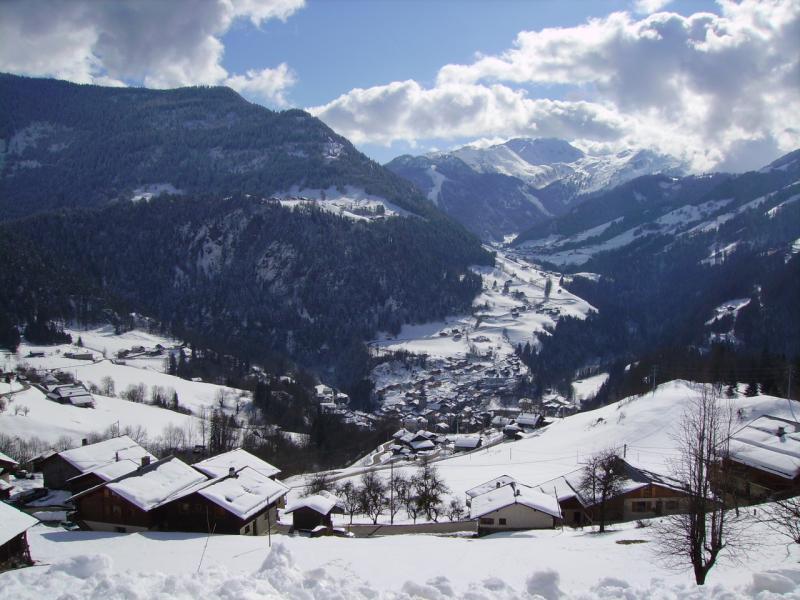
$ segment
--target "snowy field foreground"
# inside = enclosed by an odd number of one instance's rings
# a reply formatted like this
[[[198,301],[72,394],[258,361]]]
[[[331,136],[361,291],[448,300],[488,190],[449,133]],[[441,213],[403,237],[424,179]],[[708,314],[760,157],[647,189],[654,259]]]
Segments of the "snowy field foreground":
[[[504,599],[668,599],[800,598],[799,552],[776,543],[759,548],[743,566],[724,562],[713,569],[706,587],[696,588],[689,572],[666,570],[656,556],[653,528],[636,528],[630,523],[604,535],[569,529],[494,535],[480,539],[419,535],[358,539],[273,536],[271,550],[266,537],[212,536],[203,555],[206,536],[169,533],[124,534],[58,531],[40,525],[29,531],[33,558],[43,565],[0,575],[0,599],[115,599],[192,598],[253,599],[257,598],[328,599]]]

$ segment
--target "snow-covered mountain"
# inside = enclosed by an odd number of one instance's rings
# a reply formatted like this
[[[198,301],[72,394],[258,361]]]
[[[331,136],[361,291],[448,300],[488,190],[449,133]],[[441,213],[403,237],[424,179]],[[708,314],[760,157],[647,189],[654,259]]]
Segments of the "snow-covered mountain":
[[[437,152],[417,157],[406,155],[396,158],[385,166],[410,180],[446,212],[483,237],[497,239],[561,214],[593,193],[611,188],[643,175],[654,174],[683,175],[687,169],[679,160],[647,150],[628,149],[614,154],[587,154],[564,140],[517,138],[502,144],[486,147],[466,146],[450,152]]]

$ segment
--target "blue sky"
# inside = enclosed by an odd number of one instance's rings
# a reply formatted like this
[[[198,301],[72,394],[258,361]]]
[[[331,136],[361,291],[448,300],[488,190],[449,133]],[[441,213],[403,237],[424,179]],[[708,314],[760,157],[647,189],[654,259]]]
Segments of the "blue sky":
[[[645,148],[679,157],[696,172],[721,169],[735,171],[758,167],[800,146],[800,5],[796,0],[609,0],[605,1],[507,0],[5,0],[0,3],[0,71],[105,85],[169,88],[190,85],[227,85],[252,101],[276,109],[299,107],[308,110],[381,163],[407,151],[416,154],[468,144],[488,145],[516,137],[560,137],[591,153],[615,152],[628,148]]]
[[[571,27],[616,11],[634,10],[634,2],[626,0],[593,1],[545,0],[311,0],[287,21],[272,20],[257,27],[248,21],[241,21],[224,36],[225,52],[223,64],[232,72],[266,68],[285,61],[298,76],[287,99],[291,105],[302,108],[322,105],[354,88],[366,88],[400,80],[412,79],[431,86],[443,64],[471,62],[476,54],[497,54],[509,47],[517,33],[523,30],[538,30],[548,27]],[[449,139],[428,139],[418,148],[401,139],[389,145],[360,142],[358,148],[380,162],[386,162],[399,154],[451,147],[470,142],[469,135]],[[718,5],[712,1],[693,0],[688,2],[671,2],[668,9],[686,15],[701,11],[718,12]],[[537,96],[558,99],[568,96],[572,86],[556,84],[523,86]]]

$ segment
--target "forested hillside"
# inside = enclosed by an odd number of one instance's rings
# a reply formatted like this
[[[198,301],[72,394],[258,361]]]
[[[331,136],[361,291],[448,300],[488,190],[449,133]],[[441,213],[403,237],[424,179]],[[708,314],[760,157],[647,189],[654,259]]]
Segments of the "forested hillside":
[[[160,90],[79,85],[51,79],[32,79],[0,73],[0,218],[6,219],[58,208],[101,205],[116,200],[130,200],[135,190],[146,185],[167,184],[187,194],[217,194],[221,196],[242,193],[265,195],[288,190],[292,187],[318,189],[351,184],[418,214],[433,214],[433,207],[407,182],[374,163],[319,120],[300,110],[275,112],[246,101],[228,87]]]
[[[69,269],[126,301],[131,306],[164,322],[172,331],[200,336],[205,344],[260,359],[270,353],[283,353],[302,364],[327,373],[331,380],[347,387],[355,386],[366,374],[366,351],[362,342],[378,330],[397,331],[402,323],[432,319],[467,309],[480,288],[480,278],[468,270],[468,265],[491,262],[491,257],[463,230],[438,219],[396,218],[370,222],[354,221],[331,215],[315,207],[285,208],[275,201],[241,197],[228,199],[172,197],[155,199],[147,203],[118,203],[105,208],[42,215],[6,225],[7,231],[37,245],[55,264],[68,265]],[[31,316],[18,305],[14,316],[21,321]]]

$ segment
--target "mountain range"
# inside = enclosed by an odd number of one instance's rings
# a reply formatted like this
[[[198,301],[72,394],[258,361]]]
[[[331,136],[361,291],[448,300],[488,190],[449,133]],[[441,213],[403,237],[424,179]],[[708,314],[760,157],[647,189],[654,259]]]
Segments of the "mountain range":
[[[387,163],[386,167],[411,181],[446,213],[486,240],[500,240],[525,228],[564,214],[573,206],[591,198],[593,194],[614,187],[637,177],[656,173],[684,175],[687,167],[676,159],[647,150],[627,150],[612,154],[597,155],[587,154],[564,140],[545,138],[517,138],[504,143],[486,147],[465,146],[450,152],[436,152],[421,156],[403,155]]]

